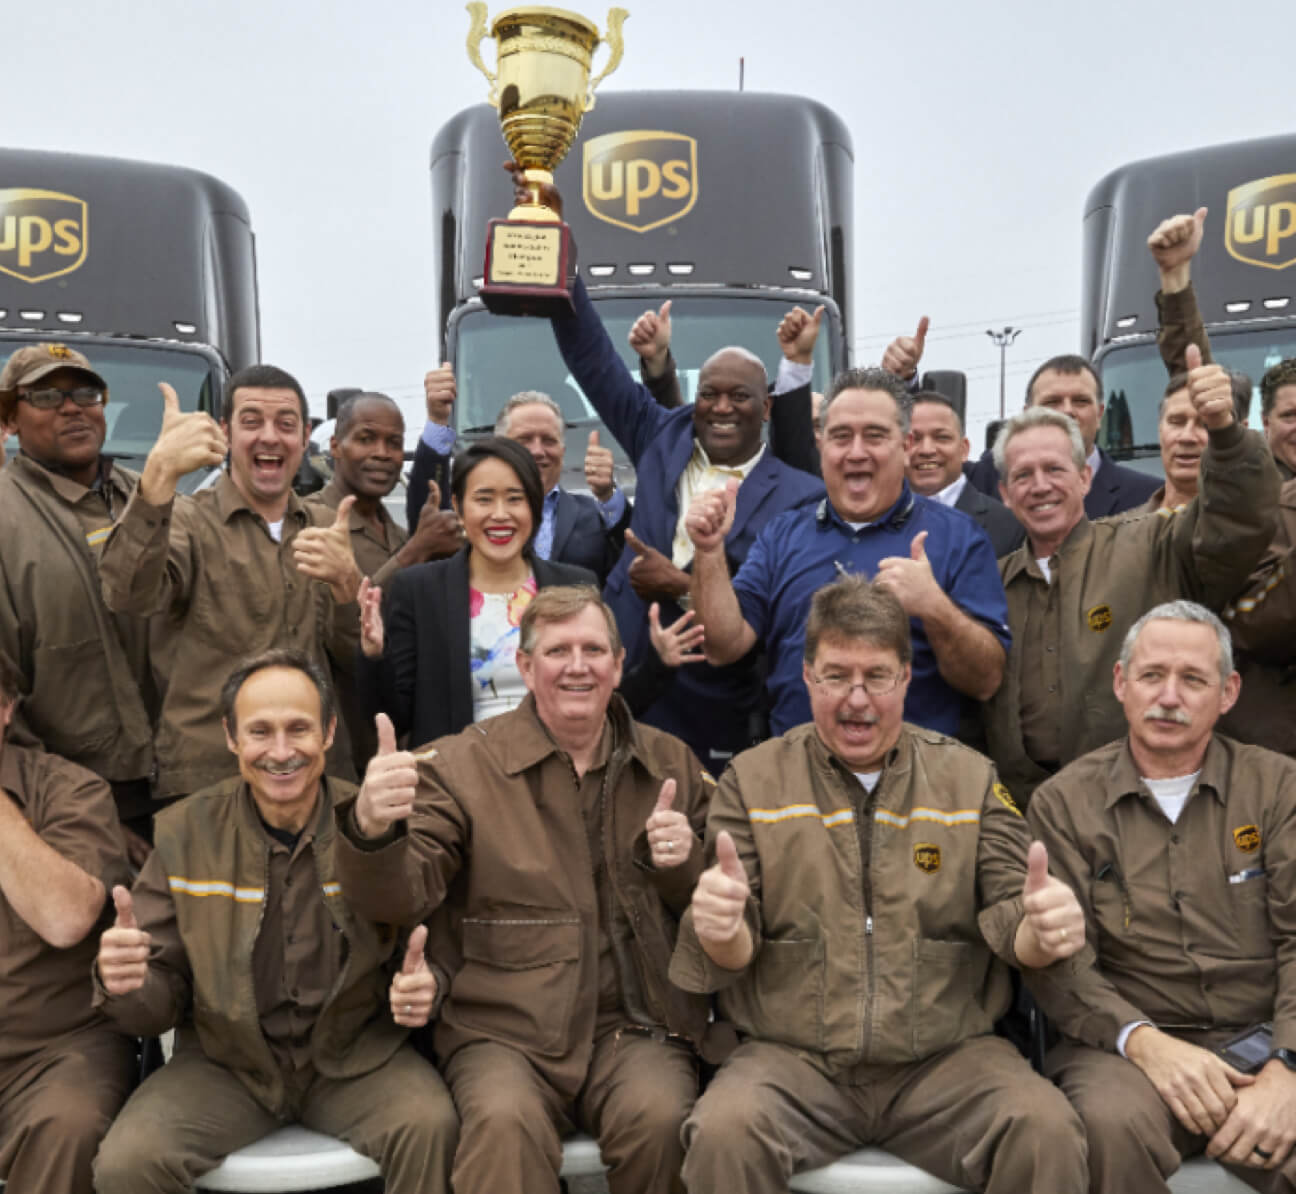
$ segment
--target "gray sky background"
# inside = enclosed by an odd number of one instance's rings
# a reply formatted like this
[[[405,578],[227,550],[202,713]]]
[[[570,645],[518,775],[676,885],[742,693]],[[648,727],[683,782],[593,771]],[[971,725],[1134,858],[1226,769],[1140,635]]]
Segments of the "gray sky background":
[[[970,373],[969,425],[975,447],[998,405],[998,355],[983,329],[1010,323],[1026,329],[1009,355],[1008,404],[1014,409],[1027,374],[1045,356],[1078,348],[1081,208],[1088,190],[1105,172],[1133,158],[1293,130],[1291,0],[1058,3],[1054,0],[859,4],[833,0],[622,0],[630,10],[624,62],[608,87],[734,89],[743,55],[748,89],[805,94],[834,107],[852,131],[856,155],[856,358],[874,362],[891,335],[912,331],[920,314],[932,317],[926,364]],[[436,129],[457,110],[484,99],[486,84],[465,57],[468,17],[458,0],[311,0],[70,0],[57,5],[5,4],[4,144],[179,163],[215,174],[239,190],[250,205],[258,246],[264,358],[297,373],[316,405],[333,385],[384,389],[420,410],[422,372],[435,361],[428,149]],[[776,160],[751,167],[765,186],[779,186]],[[607,8],[572,0],[570,5],[604,26]]]

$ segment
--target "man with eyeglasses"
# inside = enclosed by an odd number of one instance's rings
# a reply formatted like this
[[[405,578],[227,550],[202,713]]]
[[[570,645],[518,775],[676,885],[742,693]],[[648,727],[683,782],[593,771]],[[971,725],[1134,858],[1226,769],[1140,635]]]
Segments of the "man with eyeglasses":
[[[0,372],[0,424],[18,435],[19,453],[0,474],[0,600],[0,653],[19,673],[21,694],[9,736],[18,743],[40,745],[100,775],[111,784],[120,817],[132,832],[148,837],[151,808],[149,778],[153,763],[152,731],[146,702],[150,681],[147,625],[141,618],[111,613],[102,600],[97,566],[103,543],[136,486],[138,477],[102,455],[108,386],[84,355],[60,343],[37,343],[16,350]]]
[[[1074,893],[1048,874],[1048,861],[988,760],[944,735],[903,723],[913,655],[908,615],[898,599],[879,584],[851,575],[816,592],[805,631],[802,670],[814,721],[735,757],[712,796],[707,825],[709,858],[681,924],[669,977],[686,992],[717,993],[719,1014],[745,1041],[724,1064],[684,1124],[684,1183],[689,1190],[785,1194],[789,1177],[873,1142],[964,1190],[1082,1192],[1088,1188],[1082,1127],[1072,1108],[992,1026],[1011,1003],[1010,966],[1047,967],[1082,950],[1086,926]]]

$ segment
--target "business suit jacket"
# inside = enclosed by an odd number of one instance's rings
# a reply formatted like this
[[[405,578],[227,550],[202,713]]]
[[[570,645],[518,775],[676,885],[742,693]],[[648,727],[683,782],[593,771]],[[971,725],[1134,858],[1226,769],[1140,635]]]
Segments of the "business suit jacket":
[[[412,747],[463,729],[474,721],[471,681],[468,548],[449,558],[408,567],[395,575],[384,598],[384,655],[373,661],[357,650],[357,681],[366,717],[383,711],[392,719],[398,737],[407,734]],[[554,585],[595,583],[593,574],[585,569],[535,560],[532,565],[538,589]]]
[[[592,305],[580,278],[573,289],[574,314],[553,319],[555,337],[568,368],[636,468],[637,484],[631,529],[645,543],[670,557],[679,514],[676,487],[694,451],[693,406],[665,410],[625,367]],[[700,662],[680,668],[662,696],[648,708],[641,720],[682,737],[706,764],[750,744],[750,724],[763,690],[755,650],[738,663],[717,669]],[[825,494],[820,480],[786,465],[767,451],[739,489],[733,528],[725,540],[730,569],[735,572],[764,523],[787,509],[816,502]],[[647,629],[647,607],[630,586],[628,572],[635,553],[627,546],[608,579],[603,595],[613,610],[627,651],[627,666],[635,667],[653,649]],[[681,615],[679,608],[668,601],[660,613],[663,625]]]
[[[1018,521],[1001,502],[982,493],[969,483],[965,485],[953,507],[972,517],[986,532],[991,541],[996,558],[1004,556],[1017,548],[1025,540],[1025,530]]]
[[[1118,464],[1100,448],[1100,465],[1093,478],[1084,504],[1087,517],[1091,520],[1131,510],[1145,502],[1156,490],[1161,483],[1156,477]],[[987,450],[975,464],[965,465],[964,470],[971,485],[981,492],[997,499],[999,479],[991,451]]]
[[[450,456],[436,452],[420,438],[415,450],[406,495],[407,530],[412,534],[417,526],[420,514],[427,500],[429,480],[436,480],[440,493],[440,509],[451,509],[450,476]]]

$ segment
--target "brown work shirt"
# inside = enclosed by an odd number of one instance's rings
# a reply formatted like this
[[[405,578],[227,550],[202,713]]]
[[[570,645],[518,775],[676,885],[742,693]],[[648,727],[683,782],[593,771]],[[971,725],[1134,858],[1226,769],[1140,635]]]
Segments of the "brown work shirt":
[[[105,543],[100,568],[104,600],[111,610],[156,616],[154,627],[166,665],[156,737],[159,796],[168,797],[192,792],[237,774],[237,761],[227,748],[218,703],[221,688],[239,659],[272,648],[293,646],[327,667],[329,658],[349,672],[358,642],[358,606],[335,604],[327,585],[308,578],[295,567],[292,540],[305,526],[331,524],[328,511],[308,509],[291,494],[277,543],[264,520],[249,505],[224,471],[214,485],[191,498],[180,496],[164,506],[153,506],[136,491]],[[354,778],[347,735],[339,733],[329,757],[329,773]]]
[[[1216,734],[1209,743],[1200,774],[1177,822],[1171,824],[1141,779],[1125,738],[1085,755],[1037,789],[1027,815],[1032,829],[1047,847],[1051,872],[1072,887],[1085,911],[1088,947],[1070,966],[1027,976],[1044,1011],[1069,1038],[1111,1051],[1123,1026],[1141,1020],[1183,1031],[1248,1027],[1272,1019],[1276,1045],[1296,1050],[1296,761]]]
[[[148,625],[142,618],[109,612],[100,594],[99,555],[115,518],[121,517],[137,478],[103,459],[99,486],[88,488],[52,472],[20,453],[0,477],[0,649],[18,671],[24,696],[9,732],[12,740],[31,745],[38,744],[113,781],[147,780],[153,768]]]
[[[1061,690],[1060,656],[1062,605],[1058,586],[1046,580],[1035,558],[1027,558],[1024,572],[1033,584],[1023,582],[1021,627],[1014,629],[1014,647],[1033,663],[1021,673],[1021,724],[1024,747],[1030,758],[1042,764],[1049,762],[1054,770],[1061,755],[1060,725],[1057,714],[1058,695]],[[1050,571],[1058,565],[1056,552],[1050,562]]]
[[[64,950],[51,946],[23,920],[0,889],[0,1089],[15,1064],[72,1033],[98,1025],[108,1030],[104,1017],[92,1009],[90,972],[98,947],[98,931],[91,930],[81,942]],[[129,884],[129,872],[121,830],[108,784],[85,769],[56,756],[6,743],[0,758],[0,799],[11,799],[44,844],[103,884],[107,893],[115,883]]]
[[[392,520],[383,503],[378,502],[379,529],[353,505],[349,518],[352,547],[357,566],[375,584],[382,586],[400,567],[396,560],[396,554],[409,538],[409,534]],[[336,475],[325,488],[305,498],[303,504],[307,507],[316,507],[329,511],[332,521],[343,498],[348,495]]]

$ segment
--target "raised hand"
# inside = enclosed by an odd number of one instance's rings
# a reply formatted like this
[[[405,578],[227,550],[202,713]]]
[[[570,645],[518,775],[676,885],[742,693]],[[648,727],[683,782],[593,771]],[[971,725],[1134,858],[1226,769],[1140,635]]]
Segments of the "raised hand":
[[[428,927],[419,924],[410,935],[400,971],[393,978],[389,995],[393,1019],[397,1024],[409,1028],[420,1028],[427,1024],[437,995],[437,981],[426,962],[425,951]]]
[[[645,826],[654,867],[660,870],[669,869],[680,865],[688,859],[693,849],[695,838],[692,828],[684,814],[672,808],[676,792],[676,780],[667,778],[663,783],[653,811],[648,818]]]
[[[418,522],[412,534],[400,551],[402,563],[413,563],[445,558],[454,554],[463,546],[464,530],[458,515],[452,510],[440,509],[440,490],[435,480],[428,480],[428,497],[420,511]]]
[[[929,326],[929,318],[923,315],[918,324],[914,337],[901,336],[892,341],[884,352],[881,364],[883,368],[903,380],[908,380],[914,376],[924,351],[925,341]]]
[[[721,831],[716,838],[716,863],[702,873],[695,888],[692,901],[694,929],[702,945],[725,946],[737,941],[744,924],[744,913],[750,889],[746,873],[731,837],[727,831]]]
[[[355,495],[348,495],[340,501],[333,525],[327,527],[311,526],[300,531],[292,541],[295,567],[304,575],[329,585],[335,599],[340,605],[355,601],[363,578],[355,562],[352,546],[349,519],[351,509],[355,502]]]
[[[584,462],[584,471],[586,483],[594,497],[600,502],[607,502],[615,492],[614,459],[612,449],[600,445],[598,430],[590,430]]]
[[[532,183],[527,181],[524,168],[511,159],[502,165],[511,175],[514,188],[514,202],[518,205],[532,205],[537,199],[541,205],[550,209],[561,219],[563,214],[563,200],[557,188],[551,183]]]
[[[909,557],[892,556],[882,559],[878,565],[874,581],[878,586],[891,592],[910,615],[919,617],[944,597],[924,548],[928,533],[922,530],[911,540]]]
[[[443,362],[440,368],[428,371],[424,378],[424,388],[427,416],[430,421],[442,425],[449,425],[455,400],[457,396],[457,388],[452,366],[449,362]]]
[[[149,934],[140,930],[135,915],[130,891],[122,885],[115,885],[112,891],[116,912],[114,924],[101,935],[97,963],[100,979],[106,991],[113,996],[125,995],[141,988],[146,981],[151,938]]]
[[[196,469],[217,467],[222,463],[228,450],[227,438],[221,428],[210,415],[202,411],[184,412],[174,387],[161,381],[159,385],[163,400],[163,418],[160,432],[146,460],[141,479],[142,492],[145,499],[155,504],[163,504],[173,498],[179,478]]]
[[[1077,953],[1085,944],[1085,922],[1083,912],[1071,888],[1061,881],[1049,875],[1047,851],[1043,843],[1036,840],[1029,848],[1027,876],[1023,888],[1023,902],[1025,913],[1014,943],[1019,962],[1025,966],[1040,968]]]
[[[723,551],[725,538],[733,526],[740,481],[731,478],[722,489],[699,493],[691,500],[684,524],[697,553]]]
[[[357,597],[360,613],[361,639],[361,649],[366,658],[375,659],[382,657],[384,649],[384,627],[382,615],[382,593],[380,588],[373,584],[367,577],[362,580]]]
[[[1203,365],[1199,345],[1189,344],[1185,356],[1188,373],[1188,392],[1201,422],[1210,430],[1217,430],[1230,426],[1235,420],[1235,411],[1230,379],[1223,367],[1215,364]]]
[[[785,358],[796,363],[808,364],[812,362],[814,349],[826,309],[822,304],[817,308],[812,316],[800,307],[795,307],[783,317],[778,326],[777,336],[781,350]]]
[[[355,820],[361,834],[368,839],[380,838],[397,822],[408,818],[413,810],[418,778],[416,762],[412,753],[397,750],[395,730],[390,718],[384,713],[378,713],[375,719],[378,742],[377,753],[369,762],[355,807]]]
[[[1184,289],[1190,279],[1189,267],[1202,242],[1207,207],[1200,207],[1195,213],[1176,215],[1162,221],[1148,238],[1147,244],[1162,276],[1162,290],[1170,292]]]
[[[690,581],[688,574],[675,566],[672,561],[661,552],[641,541],[632,530],[625,531],[625,541],[636,556],[628,568],[628,578],[635,592],[641,599],[649,601],[662,598],[677,600],[689,591]]]
[[[671,340],[671,300],[666,300],[656,312],[649,310],[643,313],[635,322],[630,331],[628,338],[629,345],[641,359],[648,376],[657,376],[664,370]]]
[[[701,625],[692,625],[696,612],[691,609],[665,629],[661,626],[659,605],[653,601],[648,610],[650,636],[652,644],[663,663],[672,668],[691,663],[706,662],[702,649],[705,638],[705,628]]]

